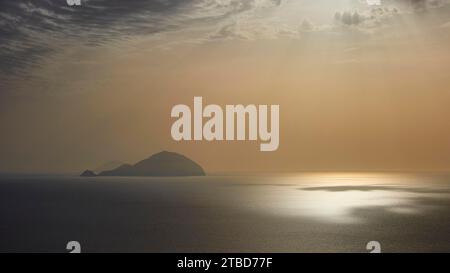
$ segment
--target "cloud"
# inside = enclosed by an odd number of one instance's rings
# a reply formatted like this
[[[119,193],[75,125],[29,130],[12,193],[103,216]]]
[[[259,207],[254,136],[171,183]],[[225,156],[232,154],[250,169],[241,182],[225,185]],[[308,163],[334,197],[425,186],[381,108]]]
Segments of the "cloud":
[[[212,25],[219,25],[241,14],[247,13],[253,10],[279,6],[282,0],[126,0],[82,0],[82,7],[70,7],[63,1],[42,0],[40,1],[0,1],[0,8],[0,80],[0,85],[9,79],[20,78],[31,68],[40,66],[50,57],[73,46],[100,46],[110,41],[131,39],[135,36],[148,35],[171,31],[181,30],[197,24]]]
[[[314,24],[309,20],[308,19],[304,19],[301,24],[300,26],[300,30],[304,32],[306,32],[313,31],[315,28]]]
[[[248,40],[277,38],[282,36],[297,38],[304,32],[314,32],[330,29],[330,23],[313,17],[315,23],[302,19],[309,15],[305,7],[316,10],[318,5],[324,5],[308,0],[145,0],[82,0],[82,7],[68,7],[64,0],[45,0],[35,1],[24,1],[0,1],[0,86],[10,80],[20,79],[32,69],[46,64],[53,57],[71,48],[102,46],[112,41],[126,41],[137,36],[150,36],[158,34],[174,34],[169,37],[183,36],[183,41],[201,42],[224,39],[243,39]],[[330,19],[335,22],[331,27],[371,29],[389,24],[394,18],[407,12],[433,9],[448,4],[450,0],[382,0],[381,5],[369,6],[366,0],[354,0],[360,10],[342,10],[335,13],[332,20],[334,8],[330,8]],[[292,11],[293,7],[298,8],[301,14],[296,15]],[[286,12],[287,16],[298,16],[290,21],[284,18]],[[177,44],[178,40],[166,43]],[[194,33],[191,37],[186,33]]]
[[[419,14],[441,8],[450,6],[450,0],[385,0],[377,1],[376,4],[368,4],[368,0],[359,0],[362,5],[359,10],[337,11],[334,15],[334,20],[337,25],[358,28],[362,30],[366,30],[389,26],[396,22],[395,18],[400,18],[400,16],[407,16]]]
[[[235,12],[223,20],[218,22],[217,26],[208,36],[207,40],[230,39],[236,39],[251,40],[259,38],[273,38],[279,33],[283,32],[283,29],[278,26],[275,22],[270,22],[270,19],[264,17],[260,17],[260,12],[269,9],[278,7],[282,4],[282,0],[244,0],[235,2],[240,3],[246,2],[247,9],[241,9],[240,12]]]
[[[391,19],[394,19],[401,15],[401,13],[397,7],[381,6],[375,5],[363,11],[347,11],[341,12],[339,11],[334,14],[334,20],[337,25],[352,27],[363,29],[370,29],[382,27],[387,25],[394,21]]]
[[[353,12],[353,13],[346,11],[342,13],[340,12],[336,12],[334,16],[334,19],[339,23],[346,25],[359,25],[364,19],[359,13],[358,11]]]
[[[390,5],[397,5],[398,7],[402,7],[409,8],[414,11],[417,12],[422,12],[427,10],[430,9],[441,7],[444,5],[449,4],[450,1],[446,0],[381,0],[381,4],[389,6]]]
[[[131,0],[127,1],[111,0],[97,0],[83,1],[83,7],[70,7],[63,1],[42,0],[44,1],[0,1],[0,71],[2,75],[0,84],[4,83],[6,78],[22,77],[29,68],[37,66],[45,62],[46,58],[75,44],[81,44],[95,46],[111,40],[130,35],[136,35],[144,33],[153,33],[173,27],[165,20],[185,4],[184,0],[144,1]]]

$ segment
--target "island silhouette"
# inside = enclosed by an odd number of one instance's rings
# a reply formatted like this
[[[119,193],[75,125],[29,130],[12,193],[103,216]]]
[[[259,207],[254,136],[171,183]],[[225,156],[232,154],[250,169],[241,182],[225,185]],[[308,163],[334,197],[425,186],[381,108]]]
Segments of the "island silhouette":
[[[104,171],[111,170],[115,169],[124,164],[125,163],[120,161],[114,160],[106,162],[105,163],[99,166],[93,170],[93,172],[98,173],[100,173]]]
[[[163,151],[153,155],[148,158],[138,162],[134,165],[124,164],[114,169],[103,171],[97,174],[93,171],[89,170],[84,171],[81,175],[83,177],[106,176],[204,176],[205,172],[201,166],[192,160],[183,155],[173,152]]]

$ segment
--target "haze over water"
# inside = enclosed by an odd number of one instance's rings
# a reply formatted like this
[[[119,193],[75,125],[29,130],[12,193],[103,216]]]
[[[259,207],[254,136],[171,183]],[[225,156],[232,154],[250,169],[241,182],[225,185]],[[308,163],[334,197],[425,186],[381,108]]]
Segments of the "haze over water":
[[[272,176],[217,176],[178,178],[82,178],[66,176],[0,176],[0,252],[15,252],[31,251],[44,252],[66,252],[65,246],[68,241],[80,241],[83,252],[327,252],[368,252],[365,245],[370,241],[380,241],[383,252],[450,252],[449,236],[450,224],[450,175],[425,173],[306,173]]]

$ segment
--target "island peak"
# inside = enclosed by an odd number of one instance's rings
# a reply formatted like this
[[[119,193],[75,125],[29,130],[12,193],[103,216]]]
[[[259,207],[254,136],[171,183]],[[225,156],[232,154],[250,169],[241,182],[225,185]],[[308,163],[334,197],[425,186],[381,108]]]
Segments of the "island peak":
[[[86,170],[79,176],[84,177],[94,177],[98,175],[94,174],[96,173],[90,170]]]
[[[146,159],[140,161],[133,165],[125,164],[111,170],[107,170],[99,173],[98,176],[161,176],[165,177],[172,176],[204,176],[205,173],[202,167],[198,164],[185,156],[178,153],[166,151],[161,151],[161,152],[154,154]],[[91,172],[95,175],[95,173]]]

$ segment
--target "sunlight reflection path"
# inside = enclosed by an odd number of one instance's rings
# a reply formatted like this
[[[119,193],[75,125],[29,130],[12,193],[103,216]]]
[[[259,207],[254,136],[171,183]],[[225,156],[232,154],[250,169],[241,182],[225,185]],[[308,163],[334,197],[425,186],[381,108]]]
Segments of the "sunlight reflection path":
[[[266,192],[258,196],[265,196],[264,200],[260,200],[260,208],[267,212],[279,215],[314,218],[319,221],[346,224],[358,224],[371,220],[360,213],[363,209],[379,209],[389,213],[408,215],[417,215],[423,213],[427,210],[436,208],[428,206],[416,201],[422,198],[450,198],[450,188],[428,184],[413,175],[387,174],[312,174],[288,178],[282,182],[290,186],[278,187],[274,184],[269,187],[260,187]]]

